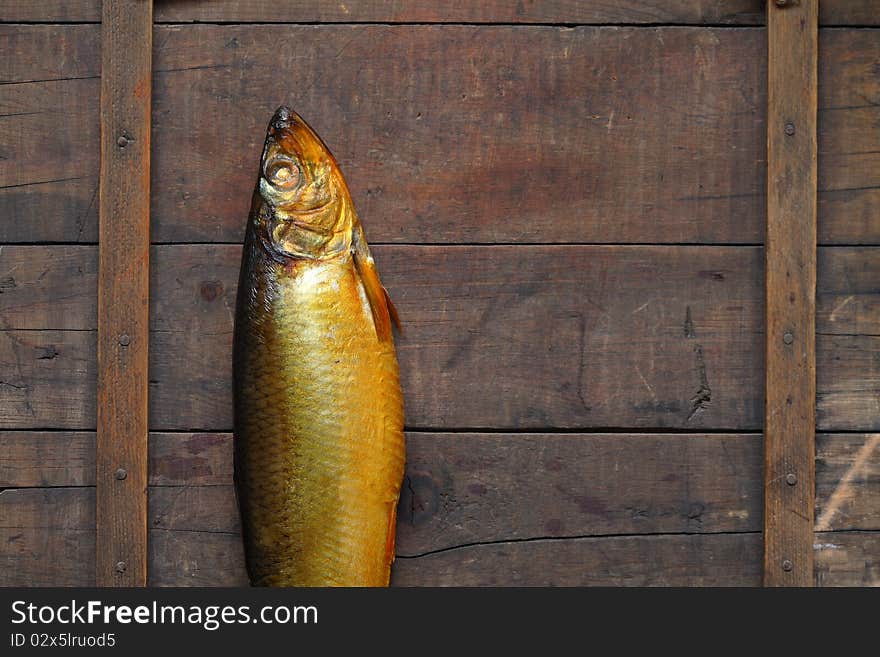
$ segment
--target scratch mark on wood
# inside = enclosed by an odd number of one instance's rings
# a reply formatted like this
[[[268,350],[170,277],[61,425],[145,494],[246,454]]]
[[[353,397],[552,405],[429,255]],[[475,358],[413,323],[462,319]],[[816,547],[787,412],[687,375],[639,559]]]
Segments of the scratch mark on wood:
[[[830,321],[836,321],[836,315],[853,299],[855,295],[850,295],[847,297],[833,309],[830,315]]]
[[[831,521],[842,505],[854,496],[852,488],[854,479],[866,466],[870,457],[880,442],[880,434],[873,434],[859,450],[850,466],[835,489],[816,524],[815,531],[826,531],[830,529]]]
[[[640,306],[634,310],[633,310],[631,314],[633,315],[638,313],[645,309],[650,303],[652,303],[653,299],[651,299]]]
[[[636,371],[639,377],[650,394],[655,402],[658,401],[657,397],[654,390],[643,375],[637,363],[636,362],[635,367]]]

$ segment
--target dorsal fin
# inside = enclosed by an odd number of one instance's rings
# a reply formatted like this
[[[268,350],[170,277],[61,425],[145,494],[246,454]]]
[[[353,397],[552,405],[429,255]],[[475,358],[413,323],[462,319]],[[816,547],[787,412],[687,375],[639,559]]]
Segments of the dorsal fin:
[[[398,314],[386,290],[382,285],[376,268],[359,221],[355,219],[353,227],[352,252],[356,270],[364,287],[370,306],[377,335],[382,342],[391,340],[391,321],[400,329],[400,322]]]

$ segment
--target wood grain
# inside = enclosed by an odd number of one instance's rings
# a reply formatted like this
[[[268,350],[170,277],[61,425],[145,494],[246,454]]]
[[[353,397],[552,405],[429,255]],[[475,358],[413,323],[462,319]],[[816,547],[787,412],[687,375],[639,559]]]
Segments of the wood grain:
[[[697,247],[424,247],[384,246],[375,249],[382,276],[403,313],[406,330],[400,341],[409,427],[667,427],[755,430],[761,428],[762,328],[761,256],[758,249]],[[95,429],[95,247],[5,246],[0,253],[0,380],[11,385],[0,385],[0,428]],[[153,251],[151,410],[153,429],[230,429],[229,353],[239,257],[238,246],[154,246]],[[875,287],[880,248],[831,248],[819,249],[817,422],[821,430],[880,431],[880,295]],[[687,422],[702,382],[694,348],[701,344],[712,399]],[[550,379],[556,386],[534,386],[534,372]],[[501,370],[510,381],[497,385],[486,377]],[[588,413],[577,393],[579,375],[588,402]],[[582,352],[578,312],[584,318],[585,338]]]
[[[152,3],[138,0],[105,0],[102,13],[101,138],[97,314],[97,404],[96,479],[97,491],[96,584],[100,586],[145,586],[146,580],[147,545],[146,520],[149,310],[150,172],[150,99],[152,43]]]
[[[512,576],[523,584],[573,583],[599,576],[606,584],[691,582],[681,574],[688,569],[703,583],[744,583],[742,567],[758,572],[761,489],[761,437],[753,434],[705,435],[611,434],[449,434],[409,433],[407,483],[399,514],[398,546],[401,583],[499,583]],[[245,584],[238,520],[232,490],[231,434],[150,434],[150,585],[241,585]],[[94,489],[70,487],[93,478],[93,433],[3,432],[0,436],[2,453],[31,467],[0,469],[0,487],[51,485],[59,488],[11,488],[0,494],[0,538],[0,563],[13,564],[26,560],[25,570],[6,569],[3,585],[27,582],[64,584],[91,583],[70,558],[92,559],[94,549]],[[840,582],[842,577],[873,577],[869,537],[880,527],[877,505],[876,457],[858,477],[848,479],[856,494],[830,519],[828,532],[817,533],[816,549],[827,556],[816,566],[823,583]],[[819,435],[818,509],[826,508],[871,436]],[[548,566],[558,549],[599,561],[586,574],[574,568],[566,581],[562,570]],[[723,557],[713,552],[721,535],[755,542],[754,553]],[[545,580],[539,568],[522,565],[524,542],[545,546],[547,557],[534,557],[553,579]],[[505,554],[497,565],[472,563],[473,556],[497,549]],[[460,578],[455,580],[443,550],[463,553]],[[714,565],[697,566],[701,548],[722,560]],[[65,449],[83,457],[65,460]],[[606,539],[602,534],[637,533]],[[575,547],[558,547],[572,539]]]
[[[293,102],[330,142],[352,184],[355,200],[367,223],[371,242],[622,242],[762,243],[765,206],[765,41],[761,30],[665,28],[546,28],[335,26],[249,26],[158,27],[154,100],[153,240],[240,242],[267,116],[282,99]],[[0,215],[16,218],[0,223],[0,241],[97,241],[98,80],[0,85],[0,155]],[[819,238],[823,244],[880,244],[880,133],[872,127],[880,115],[880,77],[873,65],[880,54],[880,39],[874,30],[825,30],[821,37],[819,140]],[[14,41],[16,51],[42,54],[10,62],[12,80],[98,74],[97,26],[0,26],[0,35]],[[336,61],[334,76],[320,75],[319,61]],[[54,114],[60,116],[49,133],[42,126]],[[264,108],[253,105],[255,95],[268,99]],[[227,117],[226,121],[203,121],[205,115]],[[534,161],[537,170],[512,164]],[[465,167],[449,163],[452,151]],[[431,53],[448,52],[442,61]]]
[[[816,471],[816,491],[815,528],[819,531],[850,529],[855,530],[880,529],[880,433],[868,434],[834,434],[817,436]]]
[[[429,0],[390,4],[379,0],[370,0],[348,3],[328,3],[321,0],[299,0],[281,3],[258,0],[245,3],[222,0],[207,2],[196,0],[157,0],[155,10],[157,22],[217,21],[222,22],[252,21],[263,22],[435,22],[534,23],[706,23],[756,25],[764,22],[763,0],[730,0],[720,3],[713,0],[633,0],[611,3],[592,3],[561,0],[523,3],[504,0],[459,2],[442,4]],[[28,0],[0,0],[0,22],[37,21],[51,22],[84,21],[98,22],[100,18],[100,0],[51,0],[35,3]],[[874,0],[823,0],[820,9],[820,25],[877,25],[878,19]]]
[[[95,542],[95,488],[29,488],[0,490],[0,586],[94,586],[96,582],[94,564],[96,559]]]
[[[96,429],[96,393],[97,373],[96,332],[39,330],[17,331],[5,330],[0,332],[0,427],[6,428]]]
[[[815,582],[817,586],[835,586],[842,587],[867,586],[876,587],[880,586],[880,564],[877,559],[880,549],[880,532],[816,532],[815,537]]]
[[[738,248],[590,247],[377,247],[376,259],[406,328],[398,342],[409,427],[566,428],[624,426],[682,428],[758,428],[760,421],[760,373],[748,355],[760,352],[760,251]],[[158,430],[181,428],[227,429],[231,426],[228,353],[239,248],[174,246],[156,250],[151,427]]]
[[[809,586],[813,583],[814,439],[816,391],[816,363],[815,348],[817,145],[816,139],[818,12],[817,0],[804,0],[796,5],[768,4],[768,133],[767,232],[765,247],[766,331],[765,391],[764,584],[770,586]]]
[[[688,527],[751,531],[760,528],[762,439],[756,434],[456,434],[409,432],[410,467],[401,510],[402,532],[412,536],[410,549],[430,549],[451,524],[474,527],[487,520],[478,515],[491,507],[481,502],[483,497],[504,498],[497,506],[509,514],[503,517],[513,532],[523,532],[516,524],[529,518],[528,535],[540,532],[542,509],[515,509],[509,500],[516,498],[542,500],[576,518],[575,505],[597,515],[590,522],[636,531],[670,531]],[[825,530],[880,530],[880,447],[877,434],[817,434],[816,497],[816,524]],[[90,486],[95,484],[95,432],[4,431],[0,433],[0,488]],[[151,433],[149,437],[149,484],[155,486],[230,487],[232,478],[231,434],[225,433]],[[633,490],[625,490],[603,508],[590,502],[586,487],[598,487],[606,498],[611,490],[631,485]],[[632,503],[639,491],[658,486],[666,503],[658,506]],[[528,481],[521,464],[538,459],[540,481]],[[574,482],[585,487],[583,493],[565,497],[562,489]],[[590,476],[581,475],[581,467],[609,469]],[[550,525],[558,534],[562,527],[556,521]],[[436,497],[449,502],[435,507]]]

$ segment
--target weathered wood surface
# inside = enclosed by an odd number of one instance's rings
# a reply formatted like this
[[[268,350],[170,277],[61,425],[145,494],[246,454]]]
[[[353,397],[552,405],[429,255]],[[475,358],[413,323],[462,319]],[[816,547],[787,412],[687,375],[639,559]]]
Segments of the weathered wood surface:
[[[407,328],[399,342],[409,427],[553,427],[610,426],[758,428],[760,421],[760,256],[759,249],[688,247],[421,247],[387,246],[375,249],[378,263]],[[229,353],[240,248],[236,246],[167,246],[154,248],[151,368],[151,429],[227,429],[231,427]],[[86,376],[68,369],[64,355],[68,342],[83,351],[95,338],[79,330],[61,334],[14,330],[3,332],[0,362],[9,363],[9,386],[0,386],[0,420],[8,427],[92,428],[94,419],[83,414],[94,407]],[[2,300],[9,305],[3,321],[8,328],[32,328],[27,310],[15,311],[17,299],[28,303],[28,289],[53,261],[40,256],[40,247],[5,247],[3,253],[17,284]],[[72,418],[21,413],[30,400],[35,404],[70,402]],[[59,355],[50,360],[35,358],[48,339]],[[31,376],[38,366],[54,375],[52,396],[46,386],[50,381]],[[490,382],[486,374],[500,371],[506,375]],[[85,311],[82,328],[87,329],[90,311]],[[48,294],[65,296],[63,287]]]
[[[810,586],[813,582],[813,557],[816,376],[816,258],[818,38],[818,0],[802,0],[795,5],[768,3],[767,203],[765,252],[766,330],[764,439],[765,443],[764,492],[764,584],[768,586]]]
[[[818,532],[833,529],[869,530],[880,529],[880,433],[867,434],[818,434],[816,441],[816,494],[815,527]]]
[[[403,3],[389,3],[382,0],[361,0],[344,3],[329,3],[324,0],[298,0],[280,3],[263,0],[244,2],[221,0],[206,2],[199,0],[156,0],[156,22],[380,22],[384,23],[411,22],[548,23],[662,23],[758,25],[764,23],[764,0],[630,0],[623,2],[580,2],[576,0],[561,0],[534,2],[520,2],[512,0],[471,0],[467,2],[439,3],[434,0],[420,0]],[[36,3],[31,0],[0,0],[0,21],[12,22],[25,21],[60,22],[73,21],[96,22],[100,20],[100,0],[50,0]],[[874,0],[824,0],[820,6],[820,22],[824,25],[877,25],[879,20]]]
[[[422,535],[412,549],[428,549],[452,525],[465,532],[468,524],[455,515],[488,505],[482,497],[501,498],[490,506],[513,527],[516,509],[511,500],[561,497],[565,502],[553,501],[552,506],[572,518],[574,508],[594,516],[595,529],[631,533],[698,529],[705,523],[718,531],[750,531],[760,527],[760,436],[756,434],[429,434],[409,433],[409,479],[400,516],[408,532]],[[880,530],[880,434],[818,434],[817,439],[816,530]],[[90,486],[95,484],[95,432],[0,431],[0,488]],[[151,433],[149,447],[149,483],[154,486],[230,487],[232,479],[231,433]],[[535,514],[529,532],[535,534],[543,527],[555,535],[572,526],[561,519],[544,526]],[[635,503],[640,491],[656,488],[664,503],[653,505]],[[590,488],[602,488],[598,497],[565,490],[564,483],[573,481]],[[517,477],[529,467],[538,481]],[[441,508],[439,499],[454,501]],[[474,528],[480,519],[472,517],[470,524]]]
[[[815,585],[820,586],[880,586],[880,532],[816,532],[814,545],[815,557]]]
[[[0,490],[0,586],[95,586],[95,488],[83,488],[36,488]]]
[[[567,529],[564,520],[541,525],[540,510],[515,508],[514,499],[538,499],[571,518],[579,512],[596,516],[589,523],[609,531],[651,532],[700,529],[703,524],[716,531],[750,531],[760,528],[761,438],[755,434],[436,434],[409,433],[409,481],[400,515],[404,533],[411,534],[411,551],[430,549],[452,525],[465,532],[482,522],[473,510],[485,510],[494,497],[502,500],[492,505],[493,513],[500,508],[508,530],[528,516],[529,536],[540,534],[541,526],[553,536]],[[880,434],[817,434],[816,473],[816,530],[880,530]],[[93,486],[95,482],[95,432],[0,431],[0,488]],[[232,479],[231,433],[150,433],[149,481],[152,486],[230,488]],[[639,492],[657,487],[662,504],[636,504]],[[526,465],[537,474],[536,481],[516,478]],[[585,487],[584,491],[563,490],[573,482]],[[586,488],[601,488],[600,495],[589,497]],[[234,529],[234,520],[225,519],[225,527]]]
[[[615,427],[760,429],[763,392],[761,252],[753,247],[425,247],[381,246],[376,249],[377,262],[403,317],[406,330],[399,340],[409,427]],[[0,254],[0,355],[0,427],[94,429],[94,379],[95,251],[93,247],[3,247]],[[183,245],[153,247],[151,429],[230,429],[231,423],[229,355],[239,256],[238,246]],[[823,430],[880,430],[880,372],[876,365],[880,347],[880,295],[877,290],[878,248],[834,248],[819,249],[818,327],[818,427]],[[487,381],[487,372],[506,372],[502,380]],[[705,366],[706,393],[699,357]]]
[[[500,583],[512,577],[522,583],[606,583],[750,583],[760,570],[760,540],[753,533],[761,527],[761,436],[756,434],[568,434],[408,434],[407,478],[399,515],[398,554],[411,556],[397,561],[397,583]],[[74,555],[89,559],[94,548],[94,489],[76,487],[93,477],[93,433],[7,432],[0,434],[1,453],[33,466],[0,469],[0,487],[51,485],[57,488],[11,488],[0,494],[0,537],[3,583],[34,583],[88,584],[93,574],[69,561]],[[153,433],[150,437],[150,584],[244,584],[239,527],[232,488],[231,434],[173,434]],[[826,583],[845,577],[874,577],[870,533],[879,529],[877,466],[876,435],[831,434],[818,436],[817,518],[821,518],[842,485],[859,492],[840,500],[823,533],[816,536],[817,550],[827,552]],[[580,555],[588,566],[573,570],[567,580],[564,569],[549,566],[558,553],[565,560]],[[533,565],[525,564],[542,545],[548,552]],[[82,457],[64,462],[62,446]],[[495,565],[482,562],[498,551],[504,557]],[[702,549],[716,555],[716,561],[698,558]],[[755,545],[742,553],[742,540]],[[850,551],[839,551],[843,540]]]
[[[99,195],[99,226],[97,312],[97,433],[96,450],[97,494],[96,583],[100,586],[145,586],[147,561],[147,463],[150,233],[150,132],[151,121],[152,1],[137,0],[104,0],[101,28],[102,63],[101,80],[101,161]]]
[[[374,242],[627,242],[758,243],[763,241],[766,46],[762,29],[361,26],[244,26],[159,27],[155,28],[153,240],[163,242],[240,241],[267,118],[281,101],[293,102],[329,142],[342,163]],[[0,94],[0,144],[0,214],[16,220],[0,222],[0,242],[96,241],[98,145],[96,25],[0,26],[0,36],[13,52],[41,54],[13,59]],[[880,243],[880,132],[872,128],[878,116],[880,34],[873,30],[826,30],[821,39],[819,118],[820,243]],[[44,123],[63,105],[65,114],[46,132]],[[333,62],[334,76],[323,75],[325,62]]]

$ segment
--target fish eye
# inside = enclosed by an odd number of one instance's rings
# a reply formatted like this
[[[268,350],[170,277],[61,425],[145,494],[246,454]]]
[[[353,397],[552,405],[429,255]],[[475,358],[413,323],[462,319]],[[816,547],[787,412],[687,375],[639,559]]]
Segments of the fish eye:
[[[294,161],[288,158],[277,157],[267,162],[264,168],[264,174],[267,180],[275,186],[287,189],[294,187],[298,184],[300,177],[300,172],[298,167]]]

